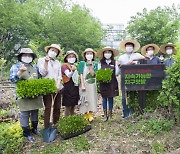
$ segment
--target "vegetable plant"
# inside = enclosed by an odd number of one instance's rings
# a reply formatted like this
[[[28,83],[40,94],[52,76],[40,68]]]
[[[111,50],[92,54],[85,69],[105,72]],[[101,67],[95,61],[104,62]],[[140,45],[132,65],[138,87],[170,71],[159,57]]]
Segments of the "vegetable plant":
[[[99,69],[96,73],[96,79],[101,82],[106,82],[107,83],[111,81],[112,77],[112,73],[113,73],[112,69],[108,68],[102,69],[103,68]]]
[[[67,116],[60,119],[58,123],[58,128],[60,132],[60,133],[62,136],[66,136],[78,133],[78,132],[84,130],[88,125],[89,127],[89,122],[85,119],[84,115],[73,115],[71,116]]]
[[[32,98],[36,97],[40,95],[44,95],[56,92],[57,88],[56,87],[55,80],[53,79],[46,78],[43,78],[39,79],[34,79],[22,80],[18,82],[17,81],[16,88],[17,86],[17,91],[16,91],[19,98]]]

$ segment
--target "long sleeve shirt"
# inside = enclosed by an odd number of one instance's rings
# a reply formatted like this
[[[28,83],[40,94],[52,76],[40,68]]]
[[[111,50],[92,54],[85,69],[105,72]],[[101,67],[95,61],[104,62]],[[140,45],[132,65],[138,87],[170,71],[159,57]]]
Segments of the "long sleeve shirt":
[[[54,60],[52,59],[48,61],[48,65],[47,70],[44,66],[45,62],[45,57],[41,58],[39,58],[38,61],[37,65],[39,69],[39,71],[42,76],[42,77],[46,78],[55,79],[57,88],[60,89],[64,88],[63,87],[61,83],[62,77],[61,68],[61,64],[58,60]]]
[[[18,77],[18,72],[23,64],[22,62],[18,62],[18,63],[13,65],[10,70],[10,78],[11,82],[15,83],[19,81],[20,79],[19,75]],[[38,76],[39,79],[41,76],[39,73],[38,67],[34,65],[30,64],[28,65],[30,65],[36,69]]]

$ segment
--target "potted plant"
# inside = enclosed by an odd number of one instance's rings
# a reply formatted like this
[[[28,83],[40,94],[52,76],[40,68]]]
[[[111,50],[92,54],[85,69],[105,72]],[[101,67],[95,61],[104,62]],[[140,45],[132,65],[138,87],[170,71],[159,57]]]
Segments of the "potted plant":
[[[91,126],[87,120],[85,119],[84,115],[71,115],[73,116],[68,116],[64,117],[59,120],[58,124],[57,128],[58,127],[60,133],[60,137],[63,139],[67,139],[77,136],[86,132],[90,130],[91,128]]]

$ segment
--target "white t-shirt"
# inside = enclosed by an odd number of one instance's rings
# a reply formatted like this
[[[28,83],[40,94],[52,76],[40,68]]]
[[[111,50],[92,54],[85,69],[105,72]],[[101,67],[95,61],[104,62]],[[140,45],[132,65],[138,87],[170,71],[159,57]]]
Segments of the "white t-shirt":
[[[127,54],[128,53],[122,55],[118,58],[118,62],[119,61],[121,65],[125,65],[134,60],[134,59],[138,59],[138,60],[146,58],[139,53],[135,53]],[[135,61],[134,61],[135,63],[137,62]]]
[[[60,89],[64,88],[63,87],[63,85],[61,83],[62,78],[61,67],[61,63],[57,60],[49,60],[48,63],[48,69],[46,70],[44,66],[45,61],[45,57],[41,58],[39,58],[37,64],[37,65],[39,69],[40,74],[45,78],[55,79],[57,88]]]

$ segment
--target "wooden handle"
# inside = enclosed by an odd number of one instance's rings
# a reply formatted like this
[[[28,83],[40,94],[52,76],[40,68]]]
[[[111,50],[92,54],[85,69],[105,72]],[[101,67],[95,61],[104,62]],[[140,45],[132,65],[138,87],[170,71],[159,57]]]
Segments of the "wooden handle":
[[[56,97],[58,93],[57,92],[53,98],[53,94],[51,94],[51,105],[50,118],[50,123],[53,123],[53,116],[54,102]]]

